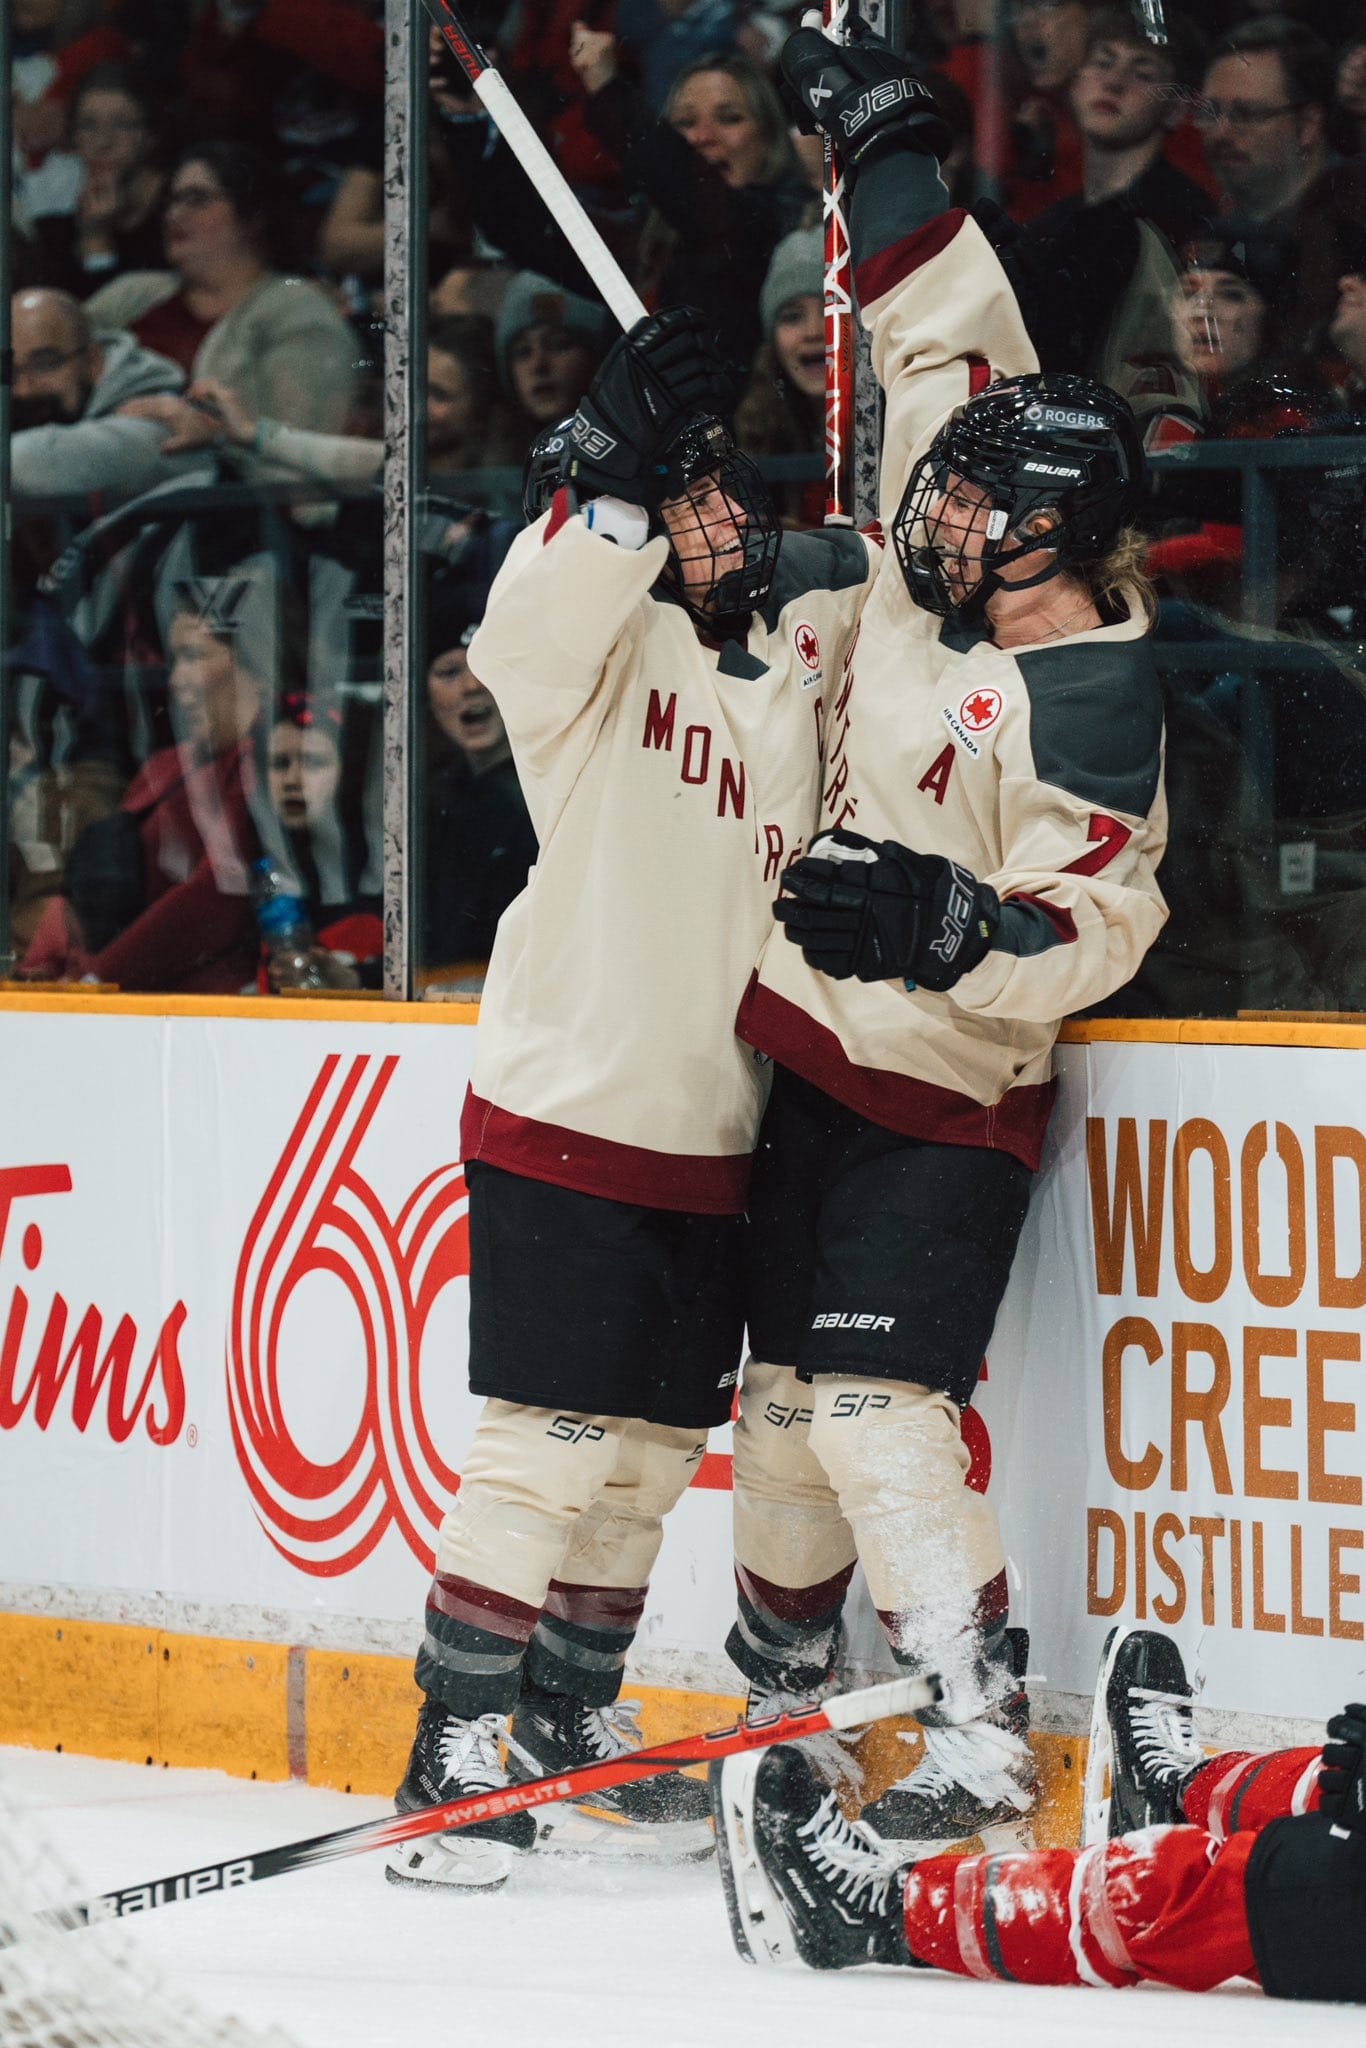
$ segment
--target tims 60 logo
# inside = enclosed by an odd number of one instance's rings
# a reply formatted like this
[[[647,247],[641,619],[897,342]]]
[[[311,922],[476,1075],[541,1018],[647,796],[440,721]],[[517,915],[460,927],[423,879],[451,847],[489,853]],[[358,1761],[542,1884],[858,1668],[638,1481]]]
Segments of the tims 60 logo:
[[[245,1235],[234,1285],[226,1347],[229,1409],[237,1455],[262,1526],[275,1547],[298,1569],[319,1577],[345,1574],[368,1557],[392,1523],[424,1566],[432,1567],[436,1530],[459,1479],[435,1449],[422,1406],[419,1370],[424,1332],[435,1301],[449,1282],[469,1272],[467,1197],[460,1167],[452,1162],[429,1173],[392,1219],[355,1161],[398,1065],[397,1057],[325,1060]],[[292,1293],[314,1275],[328,1275],[344,1287],[363,1336],[364,1388],[357,1427],[339,1456],[323,1463],[308,1455],[293,1435],[281,1401],[278,1370],[282,1324]],[[327,1360],[319,1357],[313,1369],[325,1376]]]

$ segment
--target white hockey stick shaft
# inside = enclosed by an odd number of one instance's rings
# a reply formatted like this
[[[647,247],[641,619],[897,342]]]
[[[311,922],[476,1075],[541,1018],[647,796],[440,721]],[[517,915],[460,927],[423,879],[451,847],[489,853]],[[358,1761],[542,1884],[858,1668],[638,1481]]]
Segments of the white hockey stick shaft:
[[[603,300],[625,332],[646,315],[647,310],[505,82],[472,38],[447,0],[424,0],[427,11],[501,134],[568,241]]]

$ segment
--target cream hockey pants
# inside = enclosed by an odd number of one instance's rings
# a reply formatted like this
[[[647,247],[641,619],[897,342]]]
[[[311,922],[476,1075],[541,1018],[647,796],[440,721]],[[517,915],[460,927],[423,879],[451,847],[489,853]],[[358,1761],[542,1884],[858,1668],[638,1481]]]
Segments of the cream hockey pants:
[[[828,1580],[858,1558],[893,1649],[909,1663],[939,1671],[951,1683],[968,1684],[976,1649],[976,1594],[1003,1570],[1004,1556],[997,1517],[988,1500],[965,1485],[971,1456],[960,1435],[958,1407],[942,1392],[884,1379],[822,1374],[806,1385],[786,1368],[750,1360],[745,1367],[734,1443],[734,1536],[737,1565],[776,1588],[801,1589]]]
[[[646,1585],[662,1539],[662,1521],[689,1483],[705,1449],[706,1433],[616,1417],[573,1414],[488,1399],[462,1470],[461,1487],[441,1526],[435,1568],[539,1608],[552,1581],[625,1590]]]

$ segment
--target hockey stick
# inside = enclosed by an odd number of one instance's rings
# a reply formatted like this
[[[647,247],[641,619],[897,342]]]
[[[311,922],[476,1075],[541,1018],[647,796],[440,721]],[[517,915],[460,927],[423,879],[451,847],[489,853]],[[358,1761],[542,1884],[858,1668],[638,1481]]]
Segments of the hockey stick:
[[[1165,20],[1163,0],[1132,0],[1138,27],[1146,40],[1156,46],[1165,46],[1169,39]]]
[[[501,134],[565,236],[607,306],[625,332],[646,315],[646,309],[505,82],[476,41],[469,34],[449,0],[423,0],[427,12]]]
[[[846,217],[844,178],[829,135],[823,134],[824,319],[825,357],[825,525],[853,525],[852,492],[855,369],[850,246]],[[821,27],[836,42],[846,39],[850,0],[822,0]]]
[[[97,1895],[34,1916],[48,1925],[71,1929],[242,1886],[500,1816],[562,1802],[620,1783],[827,1731],[847,1729],[892,1716],[917,1713],[942,1697],[935,1678],[905,1678],[833,1697],[821,1703],[589,1764],[568,1772],[370,1822]],[[13,1937],[0,1925],[0,1952]]]

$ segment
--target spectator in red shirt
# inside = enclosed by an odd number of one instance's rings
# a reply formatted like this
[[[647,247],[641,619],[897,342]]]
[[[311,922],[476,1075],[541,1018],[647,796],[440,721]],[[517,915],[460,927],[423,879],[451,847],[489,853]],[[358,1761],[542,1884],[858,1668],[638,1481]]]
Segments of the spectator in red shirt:
[[[199,580],[179,586],[166,635],[174,743],[150,755],[135,775],[116,813],[83,832],[68,858],[63,895],[51,900],[19,970],[26,979],[112,982],[126,989],[202,993],[238,993],[254,974],[258,947],[248,889],[248,868],[258,849],[251,814],[250,746],[273,668],[273,608],[269,582],[244,563],[240,572],[209,582]]]

